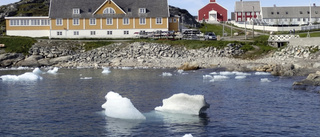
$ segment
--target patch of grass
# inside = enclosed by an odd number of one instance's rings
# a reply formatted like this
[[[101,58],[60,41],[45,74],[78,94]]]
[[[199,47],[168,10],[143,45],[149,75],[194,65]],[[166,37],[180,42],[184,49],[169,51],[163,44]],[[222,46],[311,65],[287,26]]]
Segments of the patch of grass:
[[[206,32],[214,32],[218,37],[218,35],[222,36],[223,34],[223,25],[221,24],[201,24],[201,27],[199,28],[201,32],[205,33]],[[231,29],[230,28],[225,26],[224,31],[225,29],[225,33],[228,33],[229,36],[231,32]],[[237,32],[234,29],[233,33]]]
[[[36,41],[35,39],[27,37],[0,37],[0,42],[1,44],[5,44],[5,51],[9,53],[22,53],[26,55],[30,53],[28,53],[29,50]]]
[[[98,41],[96,42],[85,42],[85,43],[84,47],[86,51],[88,51],[101,47],[109,45],[113,43],[114,42],[104,41]]]
[[[310,32],[310,37],[320,37],[320,32]],[[303,33],[299,34],[300,36],[301,37],[307,37],[307,33]]]
[[[319,52],[319,49],[317,48],[309,48],[310,53],[314,54],[315,53]]]

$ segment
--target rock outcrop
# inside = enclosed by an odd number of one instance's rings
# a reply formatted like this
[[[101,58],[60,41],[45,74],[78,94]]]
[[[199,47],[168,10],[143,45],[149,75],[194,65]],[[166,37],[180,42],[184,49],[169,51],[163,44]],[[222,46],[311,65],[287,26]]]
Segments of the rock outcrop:
[[[301,81],[294,82],[293,85],[293,89],[302,90],[314,91],[318,93],[320,93],[320,71],[318,71],[315,73],[308,74],[310,75],[305,79]]]

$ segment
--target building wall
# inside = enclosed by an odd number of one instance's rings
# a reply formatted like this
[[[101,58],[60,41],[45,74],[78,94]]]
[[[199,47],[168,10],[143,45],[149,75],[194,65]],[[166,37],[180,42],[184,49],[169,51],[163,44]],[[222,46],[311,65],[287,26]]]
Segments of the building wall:
[[[111,1],[109,1],[105,3],[96,13],[97,14],[103,14],[104,9],[108,7],[110,7],[114,9],[116,13],[114,14],[126,14],[124,12],[115,5],[116,4]]]
[[[198,17],[199,21],[202,21],[203,19],[208,20],[209,18],[209,13],[212,9],[213,10],[217,11],[218,14],[217,17],[219,21],[227,21],[228,17],[227,10],[221,6],[215,3],[211,3],[207,5],[198,11]]]
[[[247,20],[247,21],[253,18],[257,18],[262,14],[259,12],[253,12],[255,13],[251,12],[242,12],[244,13],[240,12],[235,12],[234,15],[235,13],[235,17],[236,21],[240,21],[239,22]],[[245,16],[243,19],[243,14]]]
[[[175,31],[175,32],[179,31],[179,24],[180,22],[178,17],[172,17],[170,18],[169,19],[169,31]]]

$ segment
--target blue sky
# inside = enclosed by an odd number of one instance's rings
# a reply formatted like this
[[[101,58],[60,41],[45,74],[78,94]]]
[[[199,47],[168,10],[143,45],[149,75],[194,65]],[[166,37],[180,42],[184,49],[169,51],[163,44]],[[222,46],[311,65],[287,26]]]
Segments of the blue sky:
[[[192,15],[197,15],[198,10],[208,4],[210,0],[169,0],[169,4],[173,6],[178,7],[183,9],[187,9]],[[260,0],[261,4],[261,6],[265,7],[269,7],[274,5],[275,4],[278,6],[308,6],[310,2],[311,3],[316,3],[316,5],[320,6],[320,0]],[[217,0],[215,1],[224,7],[227,8],[229,13],[229,18],[230,16],[230,12],[234,11],[234,9],[235,1],[239,1],[241,0]],[[16,2],[20,1],[18,0],[0,0],[0,5],[3,5]],[[246,1],[253,1],[251,0],[243,0]],[[255,1],[257,0],[253,0]]]

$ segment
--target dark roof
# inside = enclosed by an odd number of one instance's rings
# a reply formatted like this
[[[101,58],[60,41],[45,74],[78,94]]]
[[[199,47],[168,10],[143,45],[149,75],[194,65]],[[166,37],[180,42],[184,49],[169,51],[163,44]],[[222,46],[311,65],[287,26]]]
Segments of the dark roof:
[[[253,8],[254,5],[254,10],[255,12],[259,12],[261,9],[260,5],[260,1],[236,1],[235,4],[235,12],[252,12]]]
[[[297,6],[293,7],[262,7],[262,12],[263,18],[267,19],[268,18],[309,18],[310,16],[310,7],[308,6]],[[311,17],[314,18],[320,18],[320,7],[316,7],[312,6],[311,9]]]
[[[93,13],[107,0],[51,0],[50,10],[49,15],[50,18],[84,18],[115,17],[125,17],[123,16],[130,17],[169,17],[169,13],[168,4],[167,0],[111,0],[115,3],[127,14],[105,15],[93,15]],[[79,8],[81,14],[77,15],[73,15],[73,9],[76,9],[74,8]],[[139,14],[139,8],[146,8],[147,12],[146,14]],[[131,9],[131,12],[127,11]]]

